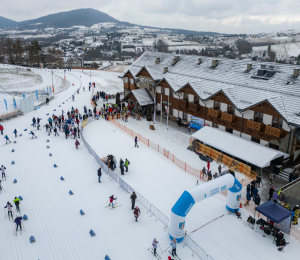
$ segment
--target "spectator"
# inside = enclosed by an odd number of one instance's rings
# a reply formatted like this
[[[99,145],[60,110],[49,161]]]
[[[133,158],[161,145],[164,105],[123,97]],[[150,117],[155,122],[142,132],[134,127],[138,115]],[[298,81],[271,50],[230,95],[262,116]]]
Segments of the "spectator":
[[[279,196],[275,190],[272,196],[273,201],[276,203],[277,203],[277,201],[279,197]]]
[[[260,204],[261,199],[260,198],[259,194],[257,194],[254,198],[254,202],[256,206],[259,206]]]

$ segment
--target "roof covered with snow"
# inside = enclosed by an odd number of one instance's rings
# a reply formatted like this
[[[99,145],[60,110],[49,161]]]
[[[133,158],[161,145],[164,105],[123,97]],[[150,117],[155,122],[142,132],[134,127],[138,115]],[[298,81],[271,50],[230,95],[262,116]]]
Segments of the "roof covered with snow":
[[[154,101],[151,95],[147,89],[136,89],[134,90],[133,90],[128,94],[132,93],[136,99],[140,106],[144,106],[149,104],[153,104],[154,102]]]
[[[204,127],[192,135],[192,136],[197,139],[204,143],[216,148],[245,161],[262,168],[269,166],[271,161],[282,156],[285,158],[289,157],[289,155],[285,153],[261,145],[243,138],[212,127]]]
[[[174,58],[173,54],[153,52],[145,52],[125,71],[123,75],[129,70],[134,77],[144,66],[154,80],[166,79],[175,92],[187,84],[191,86],[202,100],[206,100],[221,90],[226,94],[238,110],[244,110],[266,100],[276,109],[289,124],[300,126],[300,115],[296,115],[300,112],[300,76],[293,77],[294,69],[300,69],[300,66],[274,63],[256,62],[249,60],[240,60],[194,56],[192,55],[179,55],[180,59],[175,65],[171,65]],[[256,76],[263,65],[268,73],[261,77]],[[212,69],[212,60],[218,59],[218,66]],[[247,64],[252,63],[252,69],[247,72]],[[162,69],[168,66],[168,72],[164,74]],[[156,58],[160,58],[160,64],[155,64]],[[270,78],[266,76],[269,72],[274,73]],[[202,63],[198,64],[198,58],[202,58]]]

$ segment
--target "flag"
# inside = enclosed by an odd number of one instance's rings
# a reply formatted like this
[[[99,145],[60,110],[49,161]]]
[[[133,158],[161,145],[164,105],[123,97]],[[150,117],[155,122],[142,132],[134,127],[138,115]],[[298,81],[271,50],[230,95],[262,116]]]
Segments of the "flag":
[[[38,100],[38,91],[36,89],[36,97]]]
[[[7,102],[4,98],[5,107],[6,105],[6,111],[7,109]]]
[[[25,94],[23,94],[23,98],[25,98]]]

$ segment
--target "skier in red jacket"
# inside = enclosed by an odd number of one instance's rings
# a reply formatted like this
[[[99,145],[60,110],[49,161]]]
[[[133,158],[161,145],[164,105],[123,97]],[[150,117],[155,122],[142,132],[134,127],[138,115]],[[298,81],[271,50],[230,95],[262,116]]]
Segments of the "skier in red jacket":
[[[137,219],[141,213],[139,208],[137,207],[136,206],[133,213],[135,218],[136,218],[136,222],[138,222]]]
[[[0,131],[3,136],[3,132],[4,128],[3,125],[0,124]]]
[[[78,147],[80,144],[78,140],[76,138],[75,144],[77,150],[78,148]]]
[[[113,195],[109,197],[109,201],[110,201],[109,205],[112,204],[112,208],[114,208],[113,201],[117,199],[118,198],[114,198],[114,195]]]

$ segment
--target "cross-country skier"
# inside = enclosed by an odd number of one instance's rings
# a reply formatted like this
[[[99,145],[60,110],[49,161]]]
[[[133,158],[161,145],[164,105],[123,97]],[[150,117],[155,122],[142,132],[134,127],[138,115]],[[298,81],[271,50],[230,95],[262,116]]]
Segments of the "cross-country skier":
[[[75,144],[77,150],[78,148],[78,147],[80,144],[80,142],[76,139]]]
[[[73,93],[72,98],[73,102],[75,97]]]
[[[128,172],[128,166],[130,163],[126,158],[125,160],[125,164],[126,172]]]
[[[136,220],[136,222],[138,222],[137,219],[141,213],[139,208],[137,207],[136,206],[133,213]]]
[[[12,202],[14,202],[16,207],[16,211],[20,213],[20,208],[19,207],[20,203],[20,199],[16,197],[15,197],[14,201]]]
[[[36,125],[37,129],[38,131],[40,127],[40,123],[37,123]]]
[[[173,238],[172,242],[170,244],[172,247],[172,255],[174,258],[175,254],[177,257],[176,251],[176,247],[177,243],[175,238]]]
[[[7,208],[8,212],[8,216],[9,220],[11,215],[12,220],[13,218],[12,210],[13,206],[9,203],[11,202],[7,202],[7,205],[3,208]]]
[[[124,162],[121,157],[120,161],[120,165],[121,175],[124,175]]]
[[[47,123],[44,127],[46,128],[46,132],[48,132],[49,125]]]
[[[98,182],[101,183],[101,179],[100,181],[102,175],[101,170],[101,166],[98,170]]]
[[[154,238],[152,243],[154,254],[155,256],[156,254],[156,250],[159,242],[155,239],[157,238]]]
[[[15,134],[15,139],[17,136],[17,130],[16,129],[12,132]]]
[[[0,124],[0,129],[1,135],[3,135],[3,131],[4,129],[3,125]]]
[[[54,131],[55,135],[55,136],[59,136],[58,131],[57,133],[57,128],[55,127],[53,131]]]
[[[20,232],[22,232],[22,222],[23,218],[21,216],[17,216],[14,222],[16,223],[16,233],[18,231],[18,227],[20,227]]]
[[[6,145],[9,141],[10,144],[11,142],[6,134],[4,137],[6,140]]]
[[[5,174],[6,167],[5,167],[2,165],[0,169],[2,174],[2,180],[3,182],[3,177],[4,177],[6,181],[6,172]]]
[[[135,140],[135,147],[139,147],[138,144],[138,139],[136,135]]]
[[[109,201],[110,201],[109,205],[112,204],[112,208],[114,208],[113,203],[113,201],[117,199],[116,197],[115,199],[113,194],[110,198],[109,196]]]
[[[33,127],[35,127],[36,121],[35,117],[34,116],[32,120],[33,124]]]
[[[36,139],[37,137],[33,132],[32,130],[29,134],[33,135],[32,136],[32,140],[35,136]]]
[[[132,211],[134,209],[135,205],[135,201],[137,197],[137,196],[134,191],[133,192],[130,198],[131,199],[132,207]]]

